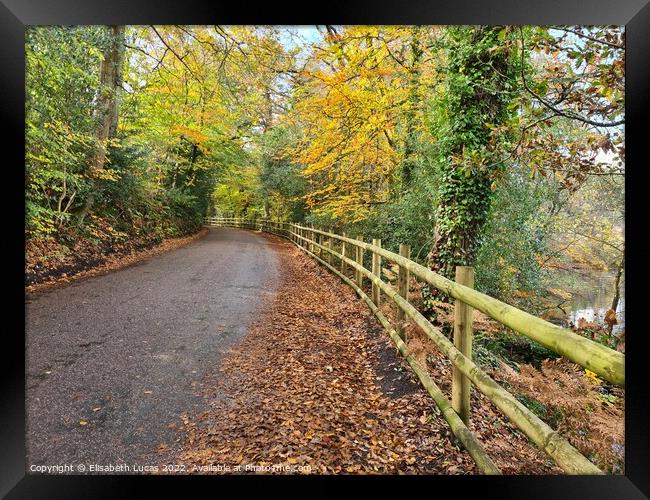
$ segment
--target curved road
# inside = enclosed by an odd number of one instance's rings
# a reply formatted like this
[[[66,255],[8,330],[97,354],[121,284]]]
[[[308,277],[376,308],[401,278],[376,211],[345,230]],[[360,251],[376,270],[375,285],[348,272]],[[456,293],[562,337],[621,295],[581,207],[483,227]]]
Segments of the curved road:
[[[27,465],[100,464],[155,464],[153,451],[162,443],[170,445],[177,435],[173,427],[182,413],[200,408],[201,399],[194,391],[205,374],[214,371],[227,348],[245,333],[247,324],[254,316],[264,294],[273,292],[277,279],[277,257],[266,239],[251,232],[225,228],[212,228],[207,236],[185,247],[141,262],[131,267],[30,297],[26,305]]]

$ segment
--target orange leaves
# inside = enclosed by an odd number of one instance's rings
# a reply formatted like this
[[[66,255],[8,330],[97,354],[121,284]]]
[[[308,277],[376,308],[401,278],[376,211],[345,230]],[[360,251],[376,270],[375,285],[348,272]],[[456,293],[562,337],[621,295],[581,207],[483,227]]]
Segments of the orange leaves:
[[[554,428],[568,437],[569,441],[583,453],[592,455],[596,464],[604,470],[621,470],[623,459],[621,448],[624,441],[624,390],[620,388],[603,388],[602,381],[592,372],[563,359],[542,361],[541,371],[529,365],[521,365],[519,373],[503,365],[498,377],[508,382],[514,391],[525,397],[526,404],[537,411],[544,420],[552,422]]]
[[[210,139],[207,135],[199,130],[181,125],[176,125],[172,127],[172,132],[186,139],[193,144],[196,144],[200,149],[205,150],[206,142]]]
[[[285,243],[277,242],[279,255],[284,260],[280,288],[267,305],[265,314],[256,321],[240,346],[225,361],[218,379],[225,382],[216,389],[217,398],[211,399],[206,421],[195,424],[192,420],[186,423],[190,436],[181,460],[190,464],[259,465],[268,467],[260,473],[364,474],[373,473],[446,473],[445,456],[454,456],[453,464],[465,471],[475,470],[473,463],[467,454],[451,447],[438,428],[446,425],[440,417],[419,421],[421,415],[429,415],[433,404],[412,380],[398,380],[389,364],[399,364],[393,347],[382,352],[380,361],[375,342],[389,342],[382,330],[372,330],[373,319],[351,290]],[[377,370],[391,370],[382,380],[382,387],[403,389],[403,396],[391,395],[377,384]]]
[[[314,190],[306,199],[307,205],[317,212],[348,220],[364,219],[374,203],[385,201],[392,175],[402,159],[405,127],[399,125],[408,113],[417,121],[422,119],[415,108],[421,100],[422,83],[412,75],[424,69],[419,66],[409,69],[408,53],[413,34],[407,27],[347,27],[315,53],[314,69],[307,72],[308,80],[300,90],[290,120],[303,126],[305,133],[303,139],[292,151],[295,161],[305,166],[303,173],[314,185]],[[414,130],[426,130],[419,122],[413,124]],[[432,70],[421,73],[431,76]]]
[[[606,312],[604,319],[605,323],[608,325],[610,329],[615,325],[618,324],[618,321],[616,313],[617,312],[612,309],[608,309]]]

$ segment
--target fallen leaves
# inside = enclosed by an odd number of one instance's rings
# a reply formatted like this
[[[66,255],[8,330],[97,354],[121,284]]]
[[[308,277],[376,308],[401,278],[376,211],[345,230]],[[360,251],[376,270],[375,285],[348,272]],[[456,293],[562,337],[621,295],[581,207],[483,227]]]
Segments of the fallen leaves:
[[[94,246],[82,239],[78,242],[76,247],[72,250],[56,242],[52,239],[34,239],[26,242],[26,263],[25,267],[26,283],[25,291],[29,294],[39,292],[60,286],[77,280],[95,276],[126,267],[143,260],[186,245],[206,235],[209,231],[205,228],[193,235],[165,240],[164,242],[147,249],[141,250],[128,247],[113,247],[108,254],[103,248]]]
[[[225,359],[213,376],[211,393],[206,394],[208,410],[204,414],[182,419],[187,435],[185,450],[178,459],[189,464],[200,465],[273,464],[294,467],[289,473],[305,473],[304,465],[311,473],[330,474],[406,473],[411,474],[446,474],[450,467],[442,463],[450,454],[462,461],[461,473],[476,473],[476,467],[466,451],[450,446],[447,422],[433,414],[435,404],[408,373],[393,370],[402,363],[395,349],[386,344],[389,340],[372,315],[350,289],[291,246],[272,239],[282,261],[281,282],[276,294],[268,299],[264,314],[251,325],[247,335]],[[287,473],[286,469],[271,467],[270,473]],[[399,393],[391,395],[387,387]],[[385,371],[390,364],[391,374]]]
[[[185,448],[178,458],[188,464],[230,466],[237,464],[272,465],[261,473],[376,474],[473,474],[479,473],[471,457],[458,444],[431,398],[422,388],[381,327],[352,290],[293,247],[269,236],[282,260],[280,285],[275,295],[269,297],[263,314],[249,328],[248,333],[217,369],[206,385],[212,388],[206,396],[208,410],[202,415],[181,417],[187,436]],[[504,473],[536,474],[562,473],[541,451],[537,449],[478,391],[473,391],[472,429]],[[450,397],[451,388],[451,363],[439,353],[430,350],[425,338],[409,325],[408,339],[423,343],[422,356],[433,377]],[[223,472],[224,468],[215,467],[211,471]]]

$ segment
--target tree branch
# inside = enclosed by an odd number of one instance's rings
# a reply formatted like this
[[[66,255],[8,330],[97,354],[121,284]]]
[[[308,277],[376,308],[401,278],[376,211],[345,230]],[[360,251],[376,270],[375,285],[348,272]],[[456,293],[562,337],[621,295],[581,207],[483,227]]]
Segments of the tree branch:
[[[160,40],[165,46],[185,67],[192,76],[196,77],[191,69],[184,60],[184,57],[181,57],[165,40],[162,36],[152,24],[150,26]]]
[[[620,49],[625,49],[624,45],[620,45],[596,38],[586,34],[567,28],[555,26],[550,27],[553,29],[562,31],[573,34],[592,41],[598,43],[606,45],[613,48]]]
[[[529,86],[525,78],[524,61],[524,46],[525,48],[523,30],[520,26],[520,34],[522,47],[521,50],[521,74],[522,82],[526,91],[538,101],[557,115],[598,127],[615,127],[625,123],[625,119],[611,122],[599,122],[582,116],[572,111],[562,110],[556,107],[534,92]]]

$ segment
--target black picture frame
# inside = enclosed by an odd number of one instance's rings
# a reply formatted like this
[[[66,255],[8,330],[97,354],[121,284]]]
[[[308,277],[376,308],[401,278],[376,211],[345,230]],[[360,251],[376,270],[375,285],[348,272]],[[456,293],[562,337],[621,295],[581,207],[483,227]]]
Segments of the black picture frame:
[[[213,477],[69,476],[27,475],[25,464],[25,346],[19,330],[24,329],[24,207],[24,145],[24,30],[27,25],[123,24],[324,24],[559,24],[626,25],[626,258],[626,293],[626,358],[626,476],[526,476],[330,477],[219,476],[219,482],[282,490],[284,496],[289,493],[286,482],[314,495],[326,493],[331,487],[378,487],[385,493],[406,494],[414,486],[424,493],[441,494],[440,486],[452,487],[464,494],[475,493],[483,498],[648,498],[650,494],[650,436],[645,427],[650,418],[648,395],[643,357],[647,355],[642,307],[646,250],[644,246],[648,170],[644,128],[650,93],[650,7],[647,0],[549,0],[542,2],[531,0],[456,0],[452,2],[412,0],[390,3],[386,1],[328,2],[313,6],[310,15],[305,4],[244,4],[229,2],[115,0],[107,1],[59,0],[0,0],[0,122],[3,127],[0,163],[3,167],[3,248],[9,252],[0,269],[6,285],[6,311],[19,318],[14,327],[8,327],[10,314],[4,314],[0,435],[0,494],[9,498],[111,498],[146,492],[149,497],[160,488],[168,490],[170,481],[181,482],[183,488],[198,485],[205,486]],[[209,483],[213,493],[224,486]]]

